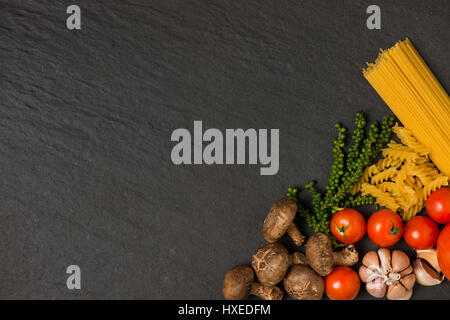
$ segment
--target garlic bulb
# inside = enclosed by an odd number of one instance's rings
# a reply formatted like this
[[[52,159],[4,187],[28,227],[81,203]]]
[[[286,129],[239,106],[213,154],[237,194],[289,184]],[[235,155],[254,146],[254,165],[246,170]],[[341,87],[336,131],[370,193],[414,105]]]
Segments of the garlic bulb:
[[[362,259],[362,265],[359,270],[359,274],[361,281],[365,282],[368,293],[375,297],[381,298],[385,296],[391,300],[408,300],[412,295],[413,291],[412,289],[415,283],[415,278],[409,257],[403,251],[395,250],[391,253],[390,249],[385,248],[381,248],[376,251],[369,251]]]

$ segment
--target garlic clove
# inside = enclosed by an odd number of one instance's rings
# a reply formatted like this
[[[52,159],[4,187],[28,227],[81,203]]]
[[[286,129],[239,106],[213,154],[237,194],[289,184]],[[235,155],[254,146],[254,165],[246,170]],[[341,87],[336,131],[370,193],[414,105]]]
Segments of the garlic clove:
[[[410,265],[408,267],[399,273],[401,277],[407,276],[408,275],[412,273],[413,271],[413,267],[414,266]]]
[[[389,300],[408,300],[412,295],[412,290],[408,290],[399,282],[397,282],[389,286],[386,296]]]
[[[378,254],[380,261],[380,266],[382,269],[384,274],[386,274],[392,271],[391,260],[391,254],[390,249],[386,248],[381,248],[379,249],[378,250]]]
[[[375,278],[379,276],[377,272],[363,265],[363,266],[360,267],[359,272],[359,276],[362,282],[368,282],[375,279]]]
[[[377,298],[381,298],[385,296],[387,290],[387,286],[385,283],[383,278],[380,277],[366,283],[366,289],[368,293]]]
[[[412,287],[411,289],[407,290],[406,294],[400,299],[397,300],[408,300],[412,297],[413,291]]]
[[[415,283],[415,275],[412,273],[408,275],[404,277],[403,276],[400,280],[400,283],[408,290],[413,288]]]
[[[380,264],[379,260],[378,255],[375,251],[370,251],[363,257],[362,262],[362,264],[367,267],[379,269],[380,268]]]
[[[418,283],[424,286],[431,286],[438,285],[443,282],[444,278],[443,274],[435,270],[422,259],[417,259],[413,261],[414,271],[415,276]]]
[[[410,260],[408,256],[402,251],[398,250],[394,250],[392,253],[392,271],[397,273],[402,271],[406,269],[410,264]]]
[[[432,248],[433,249],[417,250],[417,258],[423,259],[429,263],[437,272],[441,272],[442,271],[438,262],[436,249]]]

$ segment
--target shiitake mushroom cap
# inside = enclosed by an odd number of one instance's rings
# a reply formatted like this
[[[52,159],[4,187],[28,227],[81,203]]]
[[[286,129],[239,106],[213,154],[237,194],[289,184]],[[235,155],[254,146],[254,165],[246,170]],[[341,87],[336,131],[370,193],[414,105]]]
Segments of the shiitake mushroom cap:
[[[254,278],[254,272],[250,266],[240,265],[242,266],[237,266],[229,270],[226,274],[223,282],[222,291],[223,295],[226,300],[241,300],[245,299],[249,296]]]
[[[290,254],[282,244],[275,242],[277,243],[266,243],[256,250],[252,257],[252,266],[260,283],[266,286],[273,286],[282,281],[288,269],[292,262]]]
[[[333,250],[331,242],[329,238],[326,234],[320,232],[316,232],[309,238],[306,244],[306,255],[307,261],[311,268],[315,271],[321,276],[325,276],[332,272],[334,264]]]
[[[322,298],[324,291],[324,281],[322,277],[316,273],[313,269],[306,265],[293,265],[289,270],[283,282],[286,292],[292,297],[299,300],[319,300]]]

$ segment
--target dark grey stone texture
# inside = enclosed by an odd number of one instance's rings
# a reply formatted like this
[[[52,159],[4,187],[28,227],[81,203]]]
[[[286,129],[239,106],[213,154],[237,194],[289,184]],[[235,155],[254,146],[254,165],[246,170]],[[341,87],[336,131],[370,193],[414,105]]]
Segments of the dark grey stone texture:
[[[382,7],[382,30],[371,31],[366,28],[366,8],[372,1],[148,1],[144,0],[102,1],[49,1],[1,0],[0,8],[0,298],[177,299],[221,299],[222,280],[226,271],[237,264],[249,264],[252,254],[263,241],[261,227],[268,209],[293,184],[303,184],[315,178],[323,188],[332,162],[331,144],[335,136],[334,122],[351,126],[355,112],[364,111],[371,120],[380,119],[391,112],[361,75],[364,62],[374,60],[380,47],[387,48],[408,35],[448,91],[450,83],[449,1],[376,1]],[[276,176],[259,176],[259,166],[176,166],[171,163],[171,131],[181,127],[192,129],[194,120],[202,120],[205,128],[280,128],[280,170]],[[413,299],[450,299],[450,281],[436,287],[416,287]],[[82,268],[82,291],[67,291],[65,268],[75,263]],[[80,5],[82,12],[82,30],[70,32],[66,27],[66,7],[73,3]],[[366,238],[356,246],[362,253],[376,247]],[[302,221],[297,220],[300,229],[311,234]],[[362,289],[358,298],[372,298]]]

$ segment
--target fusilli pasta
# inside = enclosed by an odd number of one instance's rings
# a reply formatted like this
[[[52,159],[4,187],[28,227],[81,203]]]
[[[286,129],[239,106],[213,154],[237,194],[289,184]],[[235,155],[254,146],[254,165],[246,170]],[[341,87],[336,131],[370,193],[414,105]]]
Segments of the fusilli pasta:
[[[376,199],[376,203],[395,211],[399,212],[404,220],[408,220],[420,212],[425,205],[427,197],[435,190],[443,186],[449,185],[449,178],[440,172],[430,160],[428,156],[429,152],[412,134],[409,130],[396,124],[393,130],[402,143],[391,141],[386,148],[382,150],[383,157],[374,165],[367,167],[358,183],[357,182],[351,191],[353,195],[360,191],[364,195],[371,195]]]

